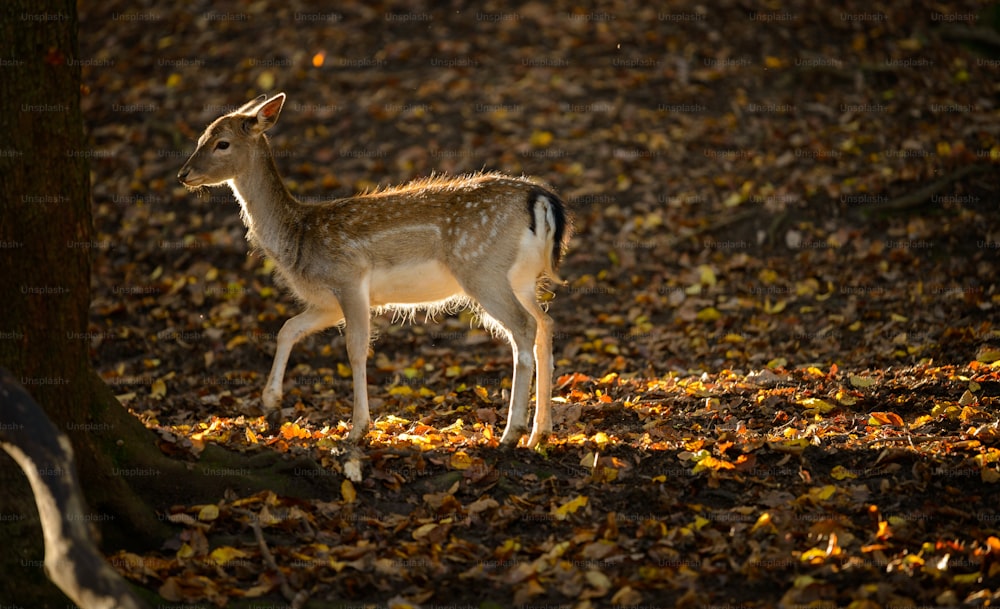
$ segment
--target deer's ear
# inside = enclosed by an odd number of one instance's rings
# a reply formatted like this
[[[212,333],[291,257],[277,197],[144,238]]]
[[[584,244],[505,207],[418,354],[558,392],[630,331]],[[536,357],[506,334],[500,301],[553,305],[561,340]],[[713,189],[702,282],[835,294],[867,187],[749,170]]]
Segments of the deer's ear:
[[[279,93],[258,108],[256,115],[258,121],[264,130],[272,126],[276,123],[285,99],[285,93]]]
[[[285,95],[282,92],[275,96],[257,108],[254,116],[246,119],[243,123],[242,128],[248,134],[258,134],[264,132],[276,123],[285,99]]]

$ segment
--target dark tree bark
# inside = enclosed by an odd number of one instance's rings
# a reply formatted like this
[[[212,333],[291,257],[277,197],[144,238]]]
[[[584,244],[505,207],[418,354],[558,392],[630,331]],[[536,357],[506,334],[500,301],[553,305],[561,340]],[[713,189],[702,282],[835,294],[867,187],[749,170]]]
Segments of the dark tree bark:
[[[106,548],[142,549],[155,546],[172,531],[156,514],[174,503],[218,500],[226,487],[245,494],[265,487],[284,494],[315,495],[315,481],[263,475],[266,468],[280,473],[283,468],[272,453],[251,461],[213,447],[205,451],[197,468],[167,458],[157,449],[154,436],[120,404],[90,366],[87,341],[92,225],[89,185],[88,150],[80,108],[81,70],[78,56],[76,0],[6,0],[0,3],[0,208],[0,292],[3,298],[3,314],[0,318],[0,365],[8,368],[71,443],[88,509],[85,519],[97,524]],[[0,553],[0,606],[67,607],[67,599],[45,578],[41,526],[28,480],[14,461],[0,451],[0,534],[4,551]],[[211,476],[222,468],[231,468],[237,475]],[[254,470],[254,478],[240,473]]]
[[[76,2],[69,0],[41,5],[30,0],[0,3],[0,39],[5,40],[0,88],[0,174],[3,208],[0,218],[0,290],[4,298],[4,314],[0,320],[0,363],[7,366],[65,432],[70,434],[88,492],[89,514],[79,515],[90,521],[129,519],[122,533],[162,526],[149,509],[134,500],[124,478],[113,475],[115,459],[152,445],[147,430],[114,401],[90,368],[86,341],[78,338],[86,333],[89,303],[90,266],[89,249],[79,245],[90,241],[93,232],[90,210],[87,150],[79,104],[81,73],[78,59]],[[6,489],[0,502],[0,532],[9,550],[0,554],[0,604],[64,607],[67,602],[44,577],[41,530],[27,479],[10,458],[0,459],[0,488]]]

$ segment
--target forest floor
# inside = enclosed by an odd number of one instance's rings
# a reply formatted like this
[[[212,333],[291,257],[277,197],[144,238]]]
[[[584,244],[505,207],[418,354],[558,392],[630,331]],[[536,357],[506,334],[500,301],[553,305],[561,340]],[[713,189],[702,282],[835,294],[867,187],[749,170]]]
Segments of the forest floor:
[[[765,11],[734,0],[704,4],[682,1],[661,9],[619,0],[584,9],[565,2],[498,4],[344,3],[323,12],[292,2],[208,2],[140,9],[119,1],[81,6],[84,112],[96,155],[92,163],[95,221],[91,351],[100,373],[175,458],[195,460],[207,442],[250,454],[271,451],[315,460],[319,468],[292,468],[287,474],[328,477],[332,495],[303,501],[266,493],[243,498],[220,487],[217,503],[164,507],[178,534],[162,547],[112,553],[109,560],[130,580],[184,606],[288,606],[406,607],[888,607],[987,605],[1000,603],[1000,283],[1000,138],[996,11],[975,3],[791,1]],[[272,139],[279,167],[295,195],[312,202],[440,172],[462,173],[485,169],[537,176],[556,187],[572,208],[576,228],[548,308],[556,323],[554,433],[539,450],[500,451],[512,367],[509,349],[463,315],[403,325],[378,316],[367,386],[375,425],[359,452],[344,448],[353,397],[343,335],[334,330],[308,338],[294,349],[285,384],[284,425],[269,430],[258,403],[280,326],[301,308],[274,282],[270,263],[247,249],[237,204],[225,188],[199,198],[174,178],[205,124],[261,93],[289,95]],[[361,455],[361,480],[347,480],[344,463]]]

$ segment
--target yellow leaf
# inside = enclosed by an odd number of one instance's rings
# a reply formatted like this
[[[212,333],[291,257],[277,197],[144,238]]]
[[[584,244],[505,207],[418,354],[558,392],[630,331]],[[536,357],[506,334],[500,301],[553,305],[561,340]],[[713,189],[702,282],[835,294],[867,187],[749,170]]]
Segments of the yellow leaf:
[[[194,549],[188,544],[184,543],[178,550],[176,554],[177,558],[183,559],[187,558],[191,558],[195,553]]]
[[[834,495],[836,491],[836,486],[832,485],[826,485],[822,487],[814,487],[809,490],[809,495],[815,499],[822,501],[825,501]]]
[[[209,556],[214,562],[220,565],[224,565],[229,562],[237,558],[243,558],[249,556],[249,554],[239,549],[227,546],[221,546],[212,551]]]
[[[951,580],[956,584],[965,584],[970,585],[975,584],[980,581],[981,574],[978,570],[974,572],[965,574],[953,574]]]
[[[227,342],[225,346],[227,351],[231,350],[237,346],[244,344],[248,342],[248,338],[244,335],[240,335],[233,338]]]
[[[588,504],[588,497],[580,495],[573,499],[552,510],[552,514],[556,517],[557,520],[565,520],[569,514],[574,513],[580,508]]]
[[[350,378],[352,375],[351,367],[341,362],[337,362],[337,372],[340,377],[345,378]]]
[[[831,476],[836,480],[853,479],[857,477],[857,476],[849,471],[841,465],[836,465],[831,471]]]
[[[696,515],[692,526],[695,530],[699,531],[706,526],[711,523],[711,520],[705,518],[699,515]]]
[[[341,492],[344,502],[349,503],[355,502],[356,498],[356,491],[351,481],[347,479],[344,479],[341,485]]]
[[[778,442],[768,442],[769,448],[778,452],[793,454],[801,454],[809,444],[808,440],[804,438],[789,440]]]
[[[474,388],[474,392],[484,401],[488,401],[488,390],[480,385],[476,385]]]
[[[821,399],[809,397],[798,400],[798,404],[811,411],[816,411],[822,414],[826,414],[835,408],[835,406]]]
[[[450,462],[452,468],[458,470],[464,470],[469,468],[473,464],[473,459],[465,451],[457,451],[451,455]]]
[[[462,418],[459,418],[452,424],[440,429],[440,432],[445,433],[459,433],[463,430],[464,426],[464,422]]]
[[[771,360],[765,365],[769,369],[782,368],[786,366],[788,362],[786,358],[782,357],[778,357]]]
[[[419,527],[413,531],[412,535],[415,540],[419,540],[426,536],[439,526],[435,523],[429,523]]]
[[[208,505],[204,505],[199,511],[198,516],[198,520],[205,521],[213,521],[219,517],[219,507],[213,504]]]
[[[598,448],[603,449],[606,444],[611,441],[605,432],[599,431],[593,436],[593,440],[598,446]]]
[[[771,285],[777,282],[779,276],[777,272],[773,270],[769,269],[765,269],[759,272],[758,277],[765,285]]]
[[[722,470],[734,469],[735,465],[730,462],[718,459],[709,455],[698,461],[697,465],[693,468],[693,473],[698,473],[703,470],[708,469],[719,471]]]
[[[414,392],[413,388],[407,385],[401,385],[393,387],[389,390],[389,395],[393,395],[412,396]]]
[[[717,278],[713,268],[709,265],[705,265],[703,264],[698,267],[700,279],[699,280],[701,284],[709,287],[717,285]]]
[[[752,528],[750,533],[756,532],[758,529],[771,526],[772,524],[772,516],[767,512],[765,512],[759,516],[756,522]]]
[[[768,296],[765,300],[763,309],[765,313],[770,314],[776,314],[780,313],[786,309],[787,305],[787,300],[782,299],[777,301],[776,303],[772,304]]]
[[[780,58],[773,56],[765,56],[765,66],[768,68],[781,68],[784,64]]]
[[[598,384],[604,385],[608,385],[614,383],[618,379],[618,375],[615,371],[606,375],[599,380]]]
[[[458,365],[454,365],[446,368],[445,372],[445,376],[451,378],[459,376],[462,372],[462,367]]]
[[[721,318],[722,314],[714,307],[709,306],[699,311],[696,315],[696,320],[703,322],[712,322]]]
[[[536,148],[544,148],[549,146],[553,140],[553,134],[548,131],[534,131],[530,138],[531,145]]]
[[[177,73],[171,73],[166,82],[166,86],[169,88],[175,88],[180,85],[182,81],[182,77]]]
[[[154,399],[161,399],[165,396],[166,392],[166,384],[162,379],[158,379],[153,382],[151,386],[150,397]]]
[[[816,548],[812,548],[802,554],[801,558],[802,562],[805,562],[813,564],[818,564],[823,562],[827,556],[826,549]]]
[[[729,208],[735,207],[739,205],[744,202],[744,197],[738,192],[731,192],[726,198],[723,202],[724,207]]]

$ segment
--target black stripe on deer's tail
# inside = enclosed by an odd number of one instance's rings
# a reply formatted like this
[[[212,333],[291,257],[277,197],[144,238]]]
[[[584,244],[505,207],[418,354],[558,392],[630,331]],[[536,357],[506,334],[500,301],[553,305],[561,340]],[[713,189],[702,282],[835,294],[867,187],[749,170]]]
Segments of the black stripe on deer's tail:
[[[530,220],[529,228],[532,233],[536,233],[538,222],[535,215],[540,215],[543,223],[543,230],[551,251],[551,256],[545,272],[548,277],[558,283],[562,281],[555,272],[561,260],[565,240],[568,236],[569,227],[566,208],[564,203],[559,196],[548,190],[539,186],[534,186],[529,192],[527,203],[528,212]]]

